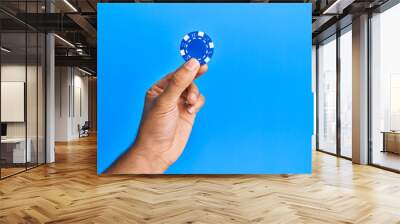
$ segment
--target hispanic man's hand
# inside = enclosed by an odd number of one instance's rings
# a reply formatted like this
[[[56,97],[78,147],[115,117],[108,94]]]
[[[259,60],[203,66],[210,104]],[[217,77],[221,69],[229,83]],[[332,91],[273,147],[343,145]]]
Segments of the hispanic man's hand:
[[[167,75],[152,86],[146,93],[145,102],[142,119],[134,145],[113,164],[107,171],[109,173],[132,174],[151,174],[162,173],[172,164],[177,160],[182,153],[190,136],[197,113],[205,103],[205,99],[194,82],[195,79],[208,70],[207,65],[200,66],[199,62],[195,59],[191,59],[175,71]]]

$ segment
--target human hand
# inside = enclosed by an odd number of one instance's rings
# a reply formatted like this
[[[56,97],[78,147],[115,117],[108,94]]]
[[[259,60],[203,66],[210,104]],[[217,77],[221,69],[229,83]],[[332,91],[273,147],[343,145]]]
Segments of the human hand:
[[[166,76],[153,85],[146,93],[145,101],[142,119],[136,140],[133,146],[113,164],[107,172],[124,174],[131,173],[145,174],[146,173],[162,173],[172,164],[177,160],[182,153],[188,141],[197,113],[204,104],[205,100],[204,96],[200,94],[199,89],[193,81],[199,76],[207,71],[207,65],[200,66],[199,62],[195,59],[191,59],[175,71]]]

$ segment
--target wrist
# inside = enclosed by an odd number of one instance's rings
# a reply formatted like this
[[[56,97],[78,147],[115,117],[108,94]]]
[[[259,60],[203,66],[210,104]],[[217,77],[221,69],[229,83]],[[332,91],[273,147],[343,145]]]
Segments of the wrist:
[[[130,156],[132,159],[132,164],[136,167],[135,169],[141,173],[144,174],[162,174],[168,168],[170,164],[166,161],[163,159],[162,155],[160,155],[151,150],[151,149],[143,147],[138,145],[134,145],[130,151]]]
[[[162,174],[168,168],[169,164],[164,161],[160,156],[157,156],[148,152],[144,149],[140,147],[134,146],[118,159],[106,172],[109,174]]]

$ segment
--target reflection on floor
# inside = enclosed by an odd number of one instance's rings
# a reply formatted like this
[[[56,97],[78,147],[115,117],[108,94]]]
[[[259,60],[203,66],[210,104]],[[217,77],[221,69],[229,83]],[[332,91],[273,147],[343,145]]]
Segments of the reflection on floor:
[[[373,159],[373,163],[378,165],[386,167],[400,171],[400,155],[398,154],[393,153],[389,152],[382,152],[377,150],[375,151],[374,151],[372,159]]]
[[[1,177],[3,178],[17,173],[25,170],[25,166],[24,168],[19,168],[19,167],[17,168],[1,168]]]
[[[0,181],[0,223],[181,223],[392,223],[400,223],[400,175],[395,173],[369,166],[356,165],[347,160],[318,152],[313,152],[313,175],[163,175],[142,175],[98,176],[96,172],[96,140],[93,136],[73,142],[56,145],[56,163],[42,166]]]
[[[35,163],[29,163],[25,166],[25,164],[13,165],[6,165],[6,166],[1,168],[1,178],[4,178],[11,175],[16,174],[18,173],[26,170],[26,167],[29,169],[38,165]]]

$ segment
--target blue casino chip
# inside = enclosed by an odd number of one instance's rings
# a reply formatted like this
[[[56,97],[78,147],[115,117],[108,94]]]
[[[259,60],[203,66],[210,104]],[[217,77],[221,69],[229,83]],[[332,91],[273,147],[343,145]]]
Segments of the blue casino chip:
[[[201,31],[195,31],[189,33],[184,36],[181,42],[180,49],[180,53],[184,60],[187,61],[191,59],[191,58],[195,58],[199,61],[201,65],[206,64],[210,61],[214,51],[214,44],[209,36],[205,33]]]

